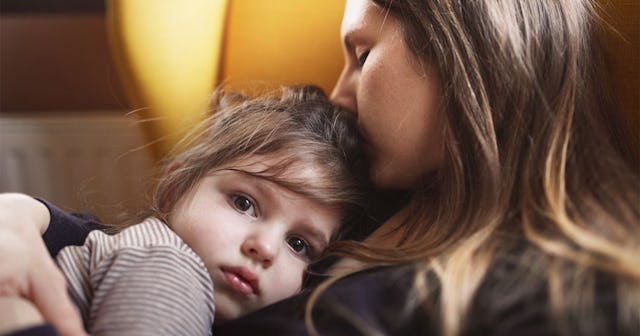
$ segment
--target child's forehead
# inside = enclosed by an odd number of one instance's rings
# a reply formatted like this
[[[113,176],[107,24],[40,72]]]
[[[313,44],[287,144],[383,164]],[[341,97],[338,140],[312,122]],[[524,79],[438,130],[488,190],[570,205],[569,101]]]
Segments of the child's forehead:
[[[291,155],[291,153],[272,153],[268,154],[255,154],[242,157],[233,160],[215,169],[236,169],[257,176],[265,175],[271,177],[275,176],[279,180],[283,180],[291,182],[300,181],[307,183],[312,183],[323,179],[324,170],[321,165],[313,160],[304,160],[301,155]]]
[[[304,153],[298,153],[294,155],[286,154],[270,154],[263,155],[253,155],[232,160],[224,164],[212,168],[209,174],[216,174],[223,171],[235,171],[250,176],[255,179],[274,184],[298,195],[316,202],[324,207],[335,209],[342,209],[343,201],[336,197],[337,179],[332,175],[330,167],[324,166],[324,162],[312,157],[304,157]]]

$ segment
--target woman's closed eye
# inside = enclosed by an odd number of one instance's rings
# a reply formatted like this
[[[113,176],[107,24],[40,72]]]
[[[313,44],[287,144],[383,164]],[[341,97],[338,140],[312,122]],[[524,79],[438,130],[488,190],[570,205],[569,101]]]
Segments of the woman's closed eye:
[[[231,195],[231,203],[234,208],[241,213],[245,214],[251,217],[256,218],[258,217],[258,212],[257,207],[254,201],[250,197],[243,195],[239,194]]]
[[[361,69],[364,65],[366,61],[368,56],[369,56],[370,50],[366,50],[364,51],[358,55],[357,60],[358,58],[358,64]]]

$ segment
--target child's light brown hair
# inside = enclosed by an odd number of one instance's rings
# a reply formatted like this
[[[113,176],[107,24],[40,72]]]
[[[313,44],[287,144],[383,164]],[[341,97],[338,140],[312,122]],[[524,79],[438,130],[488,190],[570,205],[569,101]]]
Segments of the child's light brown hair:
[[[152,210],[155,216],[165,220],[181,198],[186,196],[203,177],[215,170],[228,169],[238,170],[272,181],[293,191],[341,211],[345,223],[354,223],[354,217],[361,214],[369,186],[366,156],[362,148],[354,115],[330,103],[323,91],[315,86],[283,87],[279,93],[255,98],[251,98],[238,94],[225,94],[219,91],[215,97],[216,104],[210,116],[205,119],[179,144],[177,152],[168,156],[165,174],[158,184],[154,195]],[[277,164],[257,173],[244,171],[242,167],[235,164],[238,160],[265,155],[281,158]],[[319,178],[311,179],[298,178],[287,174],[292,164],[305,169],[314,169]],[[341,234],[348,232],[349,225],[342,225]]]

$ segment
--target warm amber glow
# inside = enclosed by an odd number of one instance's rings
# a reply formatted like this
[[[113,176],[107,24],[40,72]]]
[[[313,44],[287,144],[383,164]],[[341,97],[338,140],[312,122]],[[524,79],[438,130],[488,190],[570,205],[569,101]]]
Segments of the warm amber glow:
[[[188,0],[109,0],[107,13],[110,36],[116,59],[129,97],[140,118],[154,120],[143,124],[149,142],[160,141],[152,147],[157,159],[165,154],[184,130],[205,108],[209,94],[216,85],[222,82],[235,89],[275,87],[281,84],[315,83],[329,92],[336,81],[343,64],[339,36],[339,28],[345,0]]]
[[[166,141],[160,141],[153,147],[157,158],[162,156],[193,120],[197,120],[206,105],[210,93],[216,84],[218,76],[224,24],[227,0],[152,0],[109,0],[108,5],[108,22],[111,41],[128,95],[134,108],[140,108],[140,119],[154,119],[144,124],[149,141],[154,142],[166,137]]]
[[[240,0],[229,2],[229,12],[223,60],[222,78],[234,88],[248,88],[255,84],[271,86],[280,84],[315,83],[328,92],[332,89],[338,77],[343,64],[339,33],[345,0]]]

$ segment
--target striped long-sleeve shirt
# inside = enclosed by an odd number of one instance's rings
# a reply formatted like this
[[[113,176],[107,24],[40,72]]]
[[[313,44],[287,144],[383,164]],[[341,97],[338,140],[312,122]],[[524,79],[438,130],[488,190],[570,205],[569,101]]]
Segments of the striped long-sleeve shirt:
[[[70,246],[63,249],[55,259],[66,276],[70,294],[82,314],[86,329],[93,335],[209,335],[214,317],[213,285],[204,263],[182,240],[162,222],[155,218],[148,218],[141,223],[128,228],[115,235],[108,235],[100,231],[93,231],[87,238],[83,246]]]

